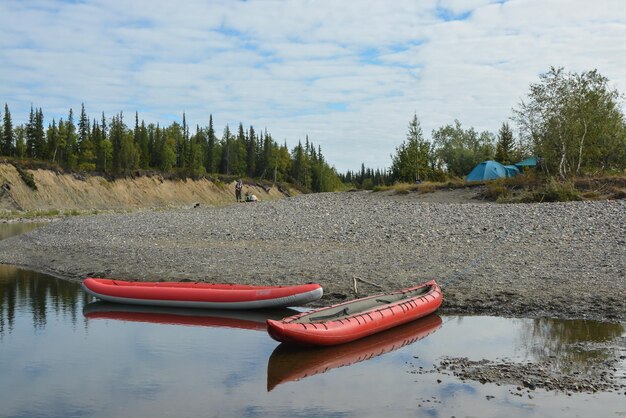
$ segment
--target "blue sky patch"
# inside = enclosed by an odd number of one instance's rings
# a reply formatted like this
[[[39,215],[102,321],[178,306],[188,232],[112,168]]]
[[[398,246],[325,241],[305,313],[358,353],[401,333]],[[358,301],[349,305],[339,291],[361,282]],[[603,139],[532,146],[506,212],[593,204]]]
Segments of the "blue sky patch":
[[[343,112],[347,111],[348,107],[346,103],[340,102],[336,102],[334,103],[329,103],[327,106],[327,108],[333,111],[338,111]]]
[[[466,11],[459,13],[455,13],[451,10],[447,8],[441,6],[437,6],[436,11],[435,9],[436,16],[442,20],[447,21],[460,21],[467,20],[471,15],[473,11]]]

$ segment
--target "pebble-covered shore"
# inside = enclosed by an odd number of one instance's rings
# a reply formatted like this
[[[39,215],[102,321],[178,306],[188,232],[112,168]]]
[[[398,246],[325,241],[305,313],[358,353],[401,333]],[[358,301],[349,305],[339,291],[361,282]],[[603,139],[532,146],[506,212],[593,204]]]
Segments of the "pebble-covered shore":
[[[524,317],[584,318],[615,322],[626,322],[626,200],[608,201],[531,204],[464,204],[422,203],[383,193],[356,192],[305,195],[287,199],[217,208],[201,207],[190,209],[74,217],[51,223],[30,233],[0,241],[0,262],[25,267],[71,280],[79,280],[87,276],[145,280],[190,280],[261,284],[291,284],[314,281],[324,285],[325,296],[318,305],[404,287],[435,278],[444,288],[443,313],[475,313]]]

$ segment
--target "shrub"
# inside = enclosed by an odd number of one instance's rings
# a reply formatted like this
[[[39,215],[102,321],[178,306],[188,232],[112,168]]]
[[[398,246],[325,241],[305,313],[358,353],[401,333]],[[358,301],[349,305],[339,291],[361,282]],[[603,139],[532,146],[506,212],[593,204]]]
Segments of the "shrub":
[[[363,181],[362,185],[362,189],[368,190],[372,190],[374,188],[373,179],[371,178],[367,178]]]
[[[616,199],[626,199],[626,189],[622,189],[614,188],[612,191],[611,198]]]
[[[542,201],[551,202],[579,201],[582,200],[580,194],[572,182],[561,182],[551,177],[548,181],[544,190],[540,190],[537,192],[541,195],[543,192]]]
[[[438,188],[437,184],[431,183],[423,183],[418,186],[419,193],[431,193],[435,192]]]
[[[481,194],[484,199],[501,202],[506,202],[506,200],[510,198],[512,193],[506,186],[503,181],[497,181],[491,182],[486,184]]]
[[[29,172],[17,165],[14,165],[14,166],[18,172],[21,178],[28,187],[35,191],[37,191],[37,186],[34,179],[33,175]]]

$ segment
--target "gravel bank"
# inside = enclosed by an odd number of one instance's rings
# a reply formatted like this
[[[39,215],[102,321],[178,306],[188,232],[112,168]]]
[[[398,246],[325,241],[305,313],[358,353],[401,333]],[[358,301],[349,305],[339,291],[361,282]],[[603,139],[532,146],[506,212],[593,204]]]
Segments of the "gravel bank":
[[[201,207],[193,209],[75,217],[52,223],[28,234],[0,241],[0,263],[13,264],[76,281],[88,275],[140,280],[180,279],[259,284],[285,284],[315,281],[325,286],[325,297],[317,304],[324,305],[381,291],[374,283],[386,290],[401,288],[431,279],[443,284],[445,301],[441,313],[472,313],[524,317],[585,318],[615,322],[626,322],[626,201],[610,201],[514,205],[431,203],[380,193],[359,192],[307,195],[283,200],[218,208]]]

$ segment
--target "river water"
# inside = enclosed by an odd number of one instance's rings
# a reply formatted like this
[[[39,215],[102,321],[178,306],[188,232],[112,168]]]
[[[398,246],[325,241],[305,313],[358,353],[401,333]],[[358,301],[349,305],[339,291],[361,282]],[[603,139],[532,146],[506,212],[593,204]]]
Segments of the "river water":
[[[78,284],[0,264],[0,417],[102,417],[125,416],[182,417],[376,417],[387,416],[464,417],[469,416],[492,417],[609,417],[626,415],[626,390],[600,393],[570,393],[540,390],[520,390],[513,385],[462,380],[433,367],[445,357],[466,357],[472,360],[499,359],[520,363],[545,359],[557,359],[555,368],[582,364],[589,367],[617,358],[616,374],[626,370],[621,350],[579,350],[580,345],[622,341],[626,335],[624,324],[608,324],[591,321],[532,320],[489,317],[434,315],[382,334],[346,345],[322,349],[289,349],[272,340],[265,331],[264,320],[291,315],[295,311],[228,312],[204,310],[149,309],[95,302]],[[35,226],[0,226],[2,239]]]

